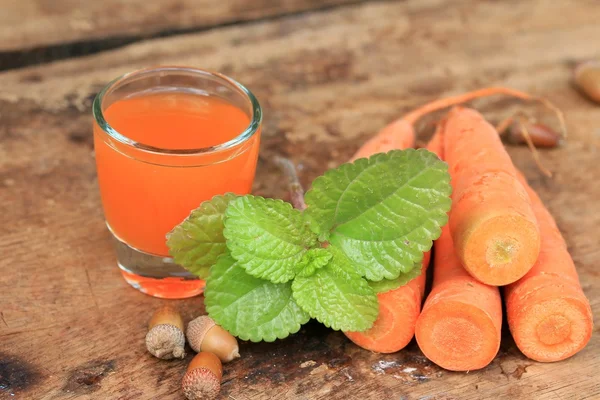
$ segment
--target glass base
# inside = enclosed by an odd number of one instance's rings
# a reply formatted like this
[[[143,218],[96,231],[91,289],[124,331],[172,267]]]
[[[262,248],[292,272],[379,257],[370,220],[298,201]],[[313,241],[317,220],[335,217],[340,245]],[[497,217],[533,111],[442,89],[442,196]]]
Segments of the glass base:
[[[173,299],[179,299],[192,297],[200,294],[204,291],[205,281],[198,278],[174,262],[172,258],[154,255],[136,249],[128,245],[117,237],[111,230],[114,238],[118,265],[125,280],[133,287],[144,293],[155,297]]]

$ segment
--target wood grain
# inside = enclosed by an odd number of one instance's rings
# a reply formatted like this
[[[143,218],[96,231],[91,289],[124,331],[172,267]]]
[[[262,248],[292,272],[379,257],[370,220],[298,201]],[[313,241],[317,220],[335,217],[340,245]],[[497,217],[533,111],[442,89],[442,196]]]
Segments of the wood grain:
[[[0,399],[180,399],[179,383],[187,361],[162,362],[145,353],[143,341],[147,321],[153,309],[164,302],[136,292],[121,279],[104,223],[96,181],[91,136],[90,102],[99,88],[113,77],[136,68],[156,64],[193,65],[224,72],[247,84],[265,107],[265,127],[255,192],[265,196],[287,197],[272,156],[286,154],[301,164],[301,177],[305,185],[328,168],[347,160],[366,138],[406,110],[436,97],[490,85],[505,85],[547,96],[565,111],[571,136],[563,148],[542,152],[542,160],[556,175],[550,180],[539,174],[526,148],[510,147],[510,153],[553,213],[569,245],[597,320],[600,313],[600,279],[597,267],[600,186],[592,183],[599,174],[600,109],[579,95],[569,84],[571,63],[598,55],[597,43],[589,38],[600,37],[600,4],[594,1],[456,2],[448,0],[417,0],[401,2],[364,4],[238,27],[234,26],[196,34],[143,42],[115,51],[0,74],[0,290]],[[242,359],[226,366],[222,390],[224,399],[483,399],[600,399],[598,328],[587,348],[571,359],[553,365],[532,362],[520,354],[506,332],[498,358],[484,370],[466,374],[443,371],[425,359],[414,344],[396,355],[378,355],[359,349],[340,334],[310,323],[298,334],[273,344],[241,344]],[[550,125],[555,121],[544,110],[504,99],[477,101],[475,105],[494,122],[525,106]],[[178,302],[188,319],[203,312],[202,297]],[[423,123],[421,138],[431,130]]]
[[[351,3],[358,0],[248,0],[180,0],[158,1],[134,0],[125,1],[119,0],[90,1],[68,0],[49,1],[45,0],[2,0],[0,4],[0,52],[5,51],[29,49],[64,43],[80,42],[127,36],[146,37],[159,33],[206,28],[213,26],[258,19]]]

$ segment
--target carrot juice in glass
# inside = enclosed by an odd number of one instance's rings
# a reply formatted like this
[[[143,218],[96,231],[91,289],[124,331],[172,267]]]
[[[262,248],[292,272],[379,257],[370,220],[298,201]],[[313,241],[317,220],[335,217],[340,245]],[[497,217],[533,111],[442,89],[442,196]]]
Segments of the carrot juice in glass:
[[[259,146],[262,114],[259,103],[250,91],[235,81],[222,75],[197,69],[177,67],[158,67],[138,71],[125,75],[112,82],[98,94],[93,104],[95,153],[99,186],[107,226],[115,240],[118,266],[127,282],[144,293],[163,298],[181,298],[193,296],[202,292],[205,283],[173,262],[166,245],[166,234],[187,217],[192,210],[215,195],[227,193],[246,194],[250,192],[255,173]]]

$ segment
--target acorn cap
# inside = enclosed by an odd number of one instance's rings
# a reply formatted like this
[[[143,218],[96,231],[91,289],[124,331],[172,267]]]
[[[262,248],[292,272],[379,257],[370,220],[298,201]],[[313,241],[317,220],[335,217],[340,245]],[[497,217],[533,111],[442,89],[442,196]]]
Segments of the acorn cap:
[[[220,380],[210,369],[202,367],[195,368],[187,372],[183,377],[182,384],[183,393],[188,400],[207,400],[216,398],[220,390]]]
[[[198,317],[188,323],[186,334],[187,339],[190,346],[194,351],[199,352],[201,351],[201,345],[207,333],[216,323],[210,317],[202,315]]]
[[[148,351],[153,355],[158,358],[166,360],[174,358],[185,358],[185,353],[184,349],[185,345],[185,337],[180,328],[170,324],[161,324],[153,327],[147,334],[145,340]]]

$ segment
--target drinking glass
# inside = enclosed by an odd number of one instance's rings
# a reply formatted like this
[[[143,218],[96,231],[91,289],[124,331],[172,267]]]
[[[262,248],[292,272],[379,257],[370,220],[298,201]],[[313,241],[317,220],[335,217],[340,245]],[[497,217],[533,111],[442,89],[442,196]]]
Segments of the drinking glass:
[[[117,263],[125,280],[136,289],[153,296],[167,298],[183,298],[201,294],[205,283],[176,264],[169,255],[165,235],[202,203],[216,195],[230,192],[242,195],[250,192],[255,174],[259,148],[262,113],[260,105],[254,95],[240,83],[221,74],[185,67],[155,67],[130,73],[113,80],[97,96],[93,104],[94,126],[94,143],[98,180],[106,224],[115,241]],[[209,143],[209,145],[194,148],[193,143]]]

